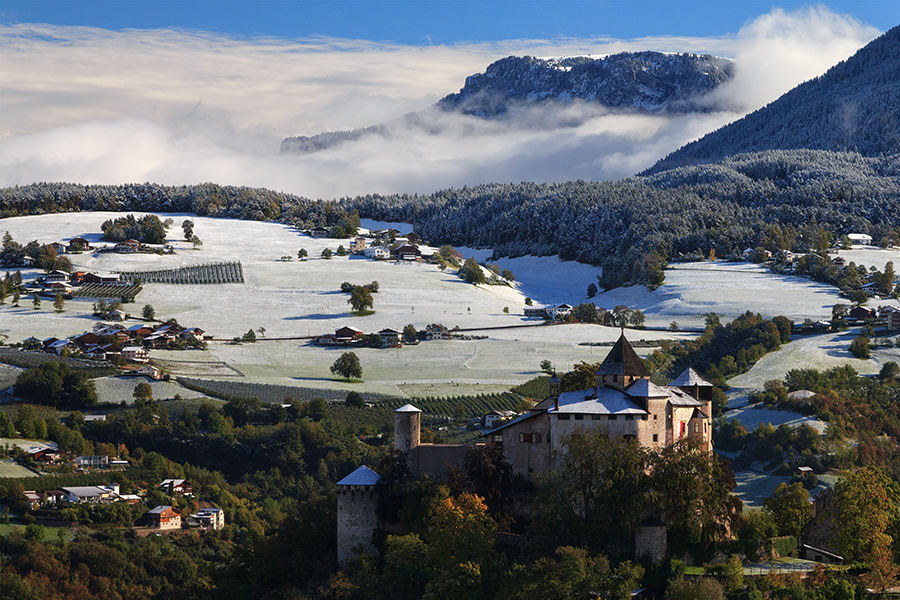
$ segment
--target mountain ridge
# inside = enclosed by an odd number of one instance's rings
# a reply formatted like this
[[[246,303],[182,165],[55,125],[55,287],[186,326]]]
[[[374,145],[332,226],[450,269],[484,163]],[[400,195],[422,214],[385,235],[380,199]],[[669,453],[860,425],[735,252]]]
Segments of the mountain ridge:
[[[688,53],[674,54],[645,51],[632,53],[620,53],[601,58],[585,56],[550,59],[510,56],[491,63],[484,72],[469,76],[459,92],[449,94],[432,106],[390,122],[363,128],[284,138],[281,144],[280,153],[312,153],[373,134],[388,135],[395,123],[434,134],[441,132],[434,110],[488,119],[507,118],[514,109],[558,102],[564,104],[579,101],[601,105],[610,109],[630,112],[679,114],[717,110],[717,106],[706,103],[702,97],[733,78],[734,63],[730,59]]]
[[[896,153],[900,148],[900,25],[875,39],[849,58],[834,66],[821,76],[799,85],[769,104],[671,153],[641,174],[654,174],[676,167],[712,162],[740,154],[770,150],[790,150],[807,149],[837,151],[854,151],[866,156]]]

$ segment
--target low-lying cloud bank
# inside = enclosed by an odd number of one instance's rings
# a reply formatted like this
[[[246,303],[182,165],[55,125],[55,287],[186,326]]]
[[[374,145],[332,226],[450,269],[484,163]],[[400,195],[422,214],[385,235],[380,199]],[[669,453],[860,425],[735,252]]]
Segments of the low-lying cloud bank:
[[[495,181],[561,181],[573,179],[619,179],[640,171],[679,146],[773,100],[797,84],[823,73],[879,34],[875,29],[821,7],[787,12],[777,9],[750,22],[734,35],[722,38],[649,38],[634,40],[515,40],[501,43],[416,47],[336,39],[286,40],[229,38],[213,34],[170,30],[112,32],[98,29],[21,25],[0,28],[4,56],[0,89],[0,186],[52,181],[111,184],[148,181],[173,185],[204,182],[265,187],[320,199],[376,192],[429,192],[439,188]],[[677,116],[620,115],[590,104],[574,103],[557,112],[545,107],[522,111],[515,119],[492,121],[434,111],[433,128],[407,127],[400,116],[423,109],[462,86],[465,77],[506,55],[556,56],[611,53],[638,50],[708,53],[737,59],[736,77],[709,100],[729,111]],[[310,155],[278,155],[283,137],[363,127],[390,122],[386,135],[371,136]]]

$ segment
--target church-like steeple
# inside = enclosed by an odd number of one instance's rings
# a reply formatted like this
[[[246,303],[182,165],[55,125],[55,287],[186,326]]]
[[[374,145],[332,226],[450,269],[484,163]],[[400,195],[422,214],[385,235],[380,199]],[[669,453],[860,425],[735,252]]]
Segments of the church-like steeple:
[[[612,385],[621,389],[629,385],[637,379],[649,378],[650,374],[643,361],[636,353],[631,345],[625,337],[623,332],[596,372],[596,386]]]

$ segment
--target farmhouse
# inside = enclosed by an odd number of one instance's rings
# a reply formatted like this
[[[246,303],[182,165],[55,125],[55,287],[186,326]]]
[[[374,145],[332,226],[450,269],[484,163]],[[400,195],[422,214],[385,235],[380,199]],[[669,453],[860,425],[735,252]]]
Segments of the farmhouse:
[[[847,235],[852,244],[859,245],[871,245],[873,240],[871,236],[867,234],[855,233],[851,233]]]
[[[112,501],[114,495],[118,494],[118,483],[112,487],[96,486],[62,487],[61,491],[66,494],[65,501],[73,503],[98,503],[106,501]]]
[[[354,327],[349,326],[345,326],[335,330],[335,334],[326,334],[315,339],[313,344],[320,345],[350,345],[356,343],[361,342],[364,336],[364,332]]]
[[[649,373],[623,334],[595,373],[595,387],[571,392],[561,392],[559,379],[553,376],[550,383],[550,396],[522,416],[486,434],[489,443],[501,445],[504,456],[512,465],[514,472],[526,476],[548,472],[555,467],[564,450],[562,441],[576,429],[601,429],[608,434],[634,440],[647,448],[661,448],[686,438],[697,438],[705,451],[712,452],[711,415],[712,386],[690,368],[665,388],[649,382]]]
[[[181,515],[177,510],[170,506],[164,505],[156,507],[147,513],[148,526],[154,528],[164,530],[181,529]]]
[[[310,237],[317,238],[328,238],[328,229],[324,227],[319,226],[314,228],[310,229],[306,232]]]
[[[121,283],[119,274],[85,273],[82,279],[84,283],[113,285],[117,285]]]
[[[75,237],[70,240],[67,249],[69,252],[73,252],[81,250],[83,251],[92,249],[92,247],[87,239],[83,237]]]
[[[399,243],[392,246],[390,254],[393,259],[413,261],[420,259],[422,254],[418,247],[414,245],[405,243]]]
[[[390,258],[390,251],[386,248],[382,246],[369,246],[371,247],[366,247],[363,251],[364,256],[371,259],[380,260],[385,260]]]
[[[900,308],[893,306],[884,306],[878,308],[878,316],[885,321],[886,328],[889,330],[900,330]]]

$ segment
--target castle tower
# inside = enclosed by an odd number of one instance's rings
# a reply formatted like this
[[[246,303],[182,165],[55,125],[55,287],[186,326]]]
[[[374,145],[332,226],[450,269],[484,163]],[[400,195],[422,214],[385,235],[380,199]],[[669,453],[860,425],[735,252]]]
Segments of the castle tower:
[[[558,402],[561,391],[561,381],[554,370],[549,380],[549,399],[553,399],[554,408],[558,409]]]
[[[416,447],[420,445],[421,417],[421,410],[410,404],[407,404],[394,411],[394,451],[408,452]]]
[[[369,552],[374,551],[373,537],[378,525],[377,512],[377,494],[376,485],[380,480],[380,476],[368,467],[362,466],[337,483],[337,563],[342,564],[353,556],[354,550],[358,549]]]
[[[636,353],[625,337],[623,332],[595,373],[595,383],[597,387],[609,386],[622,390],[638,379],[649,379],[650,375],[642,360]]]

